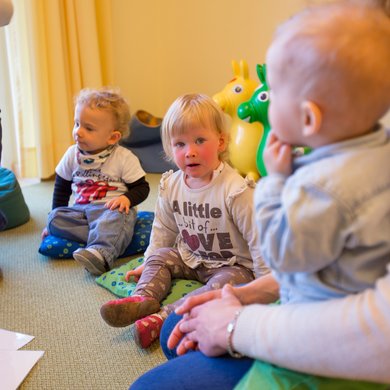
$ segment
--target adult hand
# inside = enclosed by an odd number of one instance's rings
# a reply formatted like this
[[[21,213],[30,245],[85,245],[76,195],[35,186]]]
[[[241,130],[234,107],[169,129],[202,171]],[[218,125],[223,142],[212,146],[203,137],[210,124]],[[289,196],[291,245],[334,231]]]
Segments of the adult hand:
[[[105,207],[106,207],[111,210],[115,210],[115,209],[119,208],[118,212],[124,212],[128,215],[130,208],[130,201],[125,195],[121,195],[121,196],[109,200],[105,203]]]
[[[190,313],[186,314],[173,331],[168,341],[168,347],[171,348],[178,340],[182,334],[181,341],[177,348],[177,355],[185,354],[190,349],[194,349],[195,347],[208,356],[217,356],[226,353],[227,349],[227,326],[234,317],[237,310],[241,309],[242,305],[235,293],[233,287],[229,285],[225,285],[221,292],[221,298],[212,300],[193,308]]]
[[[284,143],[278,139],[275,133],[271,131],[268,136],[265,149],[263,155],[263,160],[269,174],[274,173],[278,173],[287,176],[291,175],[292,169],[292,149],[291,145]]]
[[[144,264],[142,264],[133,270],[128,271],[125,276],[125,279],[128,283],[130,279],[132,277],[133,277],[135,282],[139,282],[138,281],[144,269]]]
[[[221,295],[222,289],[216,289],[218,290],[213,290],[197,295],[191,296],[185,299],[185,300],[180,306],[176,308],[175,313],[181,315],[183,315],[190,312],[193,308],[211,300],[219,298],[221,298]]]
[[[204,303],[221,297],[221,288],[216,290],[212,290],[201,294],[188,297],[180,306],[175,309],[175,313],[180,315],[184,315],[184,320],[188,317],[191,310],[195,307]],[[168,348],[172,349],[175,348],[184,337],[185,335],[180,329],[180,324],[184,321],[182,320],[178,322],[172,331],[167,343]],[[180,346],[177,351],[178,354],[185,354],[187,351],[196,349],[198,344],[188,340],[183,340]]]

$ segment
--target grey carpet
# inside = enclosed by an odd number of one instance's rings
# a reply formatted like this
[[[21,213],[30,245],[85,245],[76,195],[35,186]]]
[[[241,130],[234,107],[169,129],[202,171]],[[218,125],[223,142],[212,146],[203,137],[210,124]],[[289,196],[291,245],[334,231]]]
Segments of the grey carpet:
[[[47,214],[50,210],[53,182],[46,182],[22,188],[31,213],[31,220],[22,226],[6,231],[0,232],[0,265],[3,275],[0,285],[0,328],[32,335],[36,338],[22,349],[29,350],[44,350],[45,354],[28,375],[20,388],[28,390],[57,389],[120,389],[126,389],[140,374],[166,360],[157,342],[148,350],[140,350],[134,342],[131,328],[111,328],[100,318],[99,307],[106,301],[115,298],[110,292],[97,285],[93,278],[73,260],[55,260],[42,256],[37,252],[40,242],[40,234],[45,225]],[[153,210],[160,174],[148,175],[152,190],[149,199],[139,206],[139,210]],[[130,259],[120,260],[118,265]]]

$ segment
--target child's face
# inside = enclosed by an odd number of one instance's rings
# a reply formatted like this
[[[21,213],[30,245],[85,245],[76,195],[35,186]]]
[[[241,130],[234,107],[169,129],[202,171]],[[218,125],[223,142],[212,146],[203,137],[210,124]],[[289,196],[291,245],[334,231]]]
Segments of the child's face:
[[[171,144],[174,160],[177,166],[186,174],[187,179],[187,184],[191,186],[191,183],[195,185],[204,185],[210,182],[213,172],[218,166],[220,162],[219,154],[224,151],[227,145],[225,137],[213,129],[201,127],[193,127],[188,129],[183,133],[172,137]]]
[[[99,153],[109,146],[114,144],[120,140],[120,133],[115,130],[115,122],[112,113],[105,110],[95,109],[91,108],[84,104],[82,105],[76,105],[75,112],[73,134],[74,139],[80,150],[93,154]]]
[[[267,77],[270,90],[270,101],[268,114],[271,127],[273,131],[282,142],[292,145],[304,145],[305,140],[302,134],[301,112],[299,107],[300,103],[299,91],[296,91],[294,87],[298,85],[297,80],[291,80],[287,69],[279,65],[282,63],[283,49],[276,43],[271,46],[267,55]]]

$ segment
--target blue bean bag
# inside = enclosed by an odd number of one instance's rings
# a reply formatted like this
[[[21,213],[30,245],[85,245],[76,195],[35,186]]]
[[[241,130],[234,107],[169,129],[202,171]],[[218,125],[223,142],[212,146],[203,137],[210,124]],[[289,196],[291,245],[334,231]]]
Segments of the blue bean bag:
[[[25,223],[29,220],[30,216],[29,210],[25,201],[19,184],[16,177],[13,172],[5,168],[0,168],[0,231],[16,227]]]
[[[134,234],[131,242],[125,251],[120,257],[125,257],[144,252],[149,244],[151,230],[154,217],[154,213],[147,211],[139,211],[137,214],[137,220],[134,229]],[[73,241],[49,235],[42,241],[38,251],[43,255],[54,258],[60,258],[65,259],[72,258],[73,252],[77,249],[86,245],[83,243]]]

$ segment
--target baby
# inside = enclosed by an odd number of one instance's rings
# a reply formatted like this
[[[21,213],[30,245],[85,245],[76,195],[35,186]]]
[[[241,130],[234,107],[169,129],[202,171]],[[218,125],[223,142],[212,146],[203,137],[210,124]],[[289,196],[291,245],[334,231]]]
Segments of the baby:
[[[291,19],[280,28],[267,54],[268,81],[270,88],[269,118],[272,130],[263,156],[269,175],[260,181],[255,193],[256,219],[260,234],[261,250],[267,264],[273,269],[281,288],[282,303],[323,300],[356,293],[374,285],[375,281],[386,273],[386,266],[390,260],[390,149],[390,133],[377,123],[390,107],[390,20],[384,12],[373,7],[362,7],[351,2],[339,2],[321,7],[310,8]],[[306,145],[314,150],[308,155],[293,159],[291,151],[295,145]]]
[[[137,216],[135,206],[145,200],[149,192],[149,185],[145,179],[145,174],[137,158],[130,150],[118,145],[119,139],[129,131],[130,114],[128,105],[124,98],[115,90],[104,88],[97,90],[83,89],[76,98],[73,134],[76,144],[69,148],[56,168],[56,178],[53,196],[52,210],[48,218],[48,224],[42,235],[44,237],[49,234],[80,242],[86,243],[86,247],[76,250],[73,254],[74,259],[82,265],[93,275],[99,275],[111,269],[117,257],[122,254],[131,241]],[[72,192],[75,200],[72,207],[67,206]]]

